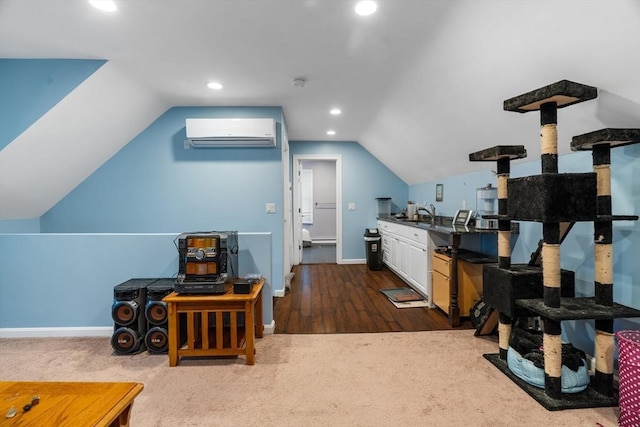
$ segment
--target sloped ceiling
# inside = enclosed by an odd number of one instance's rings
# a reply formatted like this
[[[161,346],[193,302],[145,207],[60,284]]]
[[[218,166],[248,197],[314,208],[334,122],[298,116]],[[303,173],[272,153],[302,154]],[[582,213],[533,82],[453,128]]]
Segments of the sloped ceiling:
[[[506,112],[501,108],[504,100],[564,79],[599,87],[599,99],[559,110],[559,151],[567,154],[572,136],[607,127],[640,127],[640,4],[637,0],[547,1],[481,0],[380,0],[377,13],[366,18],[354,15],[352,0],[209,0],[116,1],[119,11],[109,15],[94,9],[84,0],[0,0],[0,56],[6,58],[51,58],[106,59],[106,64],[46,115],[0,152],[0,218],[39,217],[170,106],[283,106],[290,140],[356,140],[410,185],[486,168],[490,165],[468,162],[468,153],[500,144],[524,144],[532,161],[539,158],[538,115]],[[211,80],[221,80],[225,89],[213,92],[204,86]],[[329,116],[328,109],[338,106],[344,111],[340,117]],[[305,78],[305,87],[294,86],[294,78]],[[327,129],[335,129],[336,136],[326,136]],[[105,122],[104,112],[116,112]]]
[[[159,101],[153,92],[129,79],[114,60],[105,64],[0,152],[0,219],[37,218],[43,214],[92,173],[166,110],[167,105]]]

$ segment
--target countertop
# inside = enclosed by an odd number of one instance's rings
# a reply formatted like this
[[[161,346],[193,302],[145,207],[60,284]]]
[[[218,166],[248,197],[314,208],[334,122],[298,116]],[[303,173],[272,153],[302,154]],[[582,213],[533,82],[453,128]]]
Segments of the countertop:
[[[495,234],[499,231],[496,229],[480,229],[473,226],[452,226],[453,218],[449,217],[437,217],[434,225],[428,220],[415,221],[406,219],[399,219],[392,215],[390,216],[378,216],[377,219],[379,220],[427,230],[431,232],[434,232],[453,235],[488,234]],[[512,233],[517,233],[519,230],[514,231],[514,228],[519,229],[518,224],[516,223],[512,223]]]

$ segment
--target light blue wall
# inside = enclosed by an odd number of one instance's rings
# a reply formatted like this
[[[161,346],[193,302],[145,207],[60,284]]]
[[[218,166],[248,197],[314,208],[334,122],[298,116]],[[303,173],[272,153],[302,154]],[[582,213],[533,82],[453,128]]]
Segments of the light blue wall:
[[[174,107],[165,113],[41,217],[41,232],[154,232],[234,229],[240,231],[266,231],[282,233],[283,174],[280,148],[234,148],[184,149],[185,119],[199,117],[269,117],[277,120],[279,134],[282,120],[282,110],[278,107],[248,108],[234,107]],[[279,214],[265,214],[266,202],[276,202]]]
[[[283,204],[282,167],[280,145],[276,148],[240,148],[184,149],[185,119],[200,117],[270,117],[276,119],[278,136],[281,132],[282,109],[278,107],[258,107],[254,108],[234,107],[175,107],[166,112],[44,215],[41,219],[41,232],[46,233],[156,233],[182,231],[236,230],[240,232],[267,232],[272,233],[273,277],[275,289],[284,289],[283,256],[283,231],[282,208]],[[277,205],[277,214],[265,214],[265,205],[268,201]]]
[[[614,301],[640,310],[640,269],[638,265],[640,258],[640,221],[616,221],[613,225],[614,255]],[[466,202],[467,208],[475,210],[476,189],[491,183],[497,187],[497,182],[489,164],[486,171],[454,176],[432,182],[409,186],[409,197],[416,200],[433,202],[435,198],[435,184],[444,183],[444,201],[435,204],[439,212],[450,216]],[[640,144],[623,147],[613,148],[611,152],[612,190],[613,213],[619,215],[640,215]],[[575,225],[563,243],[561,249],[561,262],[562,268],[574,271],[576,279],[576,291],[579,296],[593,296],[594,290],[593,222],[583,222]],[[512,263],[527,263],[542,236],[542,227],[540,223],[520,222],[520,234],[514,237],[512,256]],[[593,345],[593,321],[563,322],[564,337],[589,353]],[[582,172],[592,172],[592,161],[591,152],[578,152],[558,157],[559,173]],[[524,159],[512,162],[510,176],[513,178],[541,174],[540,160]],[[619,319],[614,322],[616,330],[627,329],[640,329],[640,319]]]
[[[342,159],[342,213],[343,231],[342,235],[343,251],[343,260],[361,260],[366,258],[365,247],[363,237],[366,228],[376,227],[377,207],[376,197],[391,197],[394,203],[405,205],[407,200],[408,190],[407,184],[356,142],[328,142],[290,141],[291,164],[293,164],[293,155],[340,155]],[[356,203],[356,210],[350,212],[347,208],[349,203]]]
[[[178,263],[178,254],[174,241],[179,233],[129,234],[46,234],[0,234],[0,321],[0,329],[9,328],[111,327],[113,323],[110,312],[114,286],[131,278],[170,278],[176,275]],[[268,325],[273,321],[271,275],[271,235],[267,233],[241,233],[238,238],[240,275],[258,272],[267,278],[264,290],[263,321]]]
[[[40,232],[40,218],[35,218],[33,219],[9,220],[0,220],[0,233],[36,233]]]
[[[154,248],[148,252],[153,258],[159,244],[130,236],[159,236],[187,231],[216,230],[237,230],[246,237],[240,242],[240,265],[262,260],[258,265],[264,267],[263,257],[270,260],[269,277],[266,290],[265,321],[270,321],[272,292],[284,289],[282,209],[283,205],[281,143],[283,113],[281,107],[175,107],[166,112],[40,218],[12,221],[0,221],[0,233],[22,233],[0,235],[3,274],[0,278],[0,288],[4,301],[16,301],[21,310],[11,311],[4,307],[1,328],[11,324],[11,313],[21,313],[25,307],[35,312],[47,312],[47,301],[24,293],[15,295],[16,289],[28,290],[44,276],[49,284],[37,290],[83,289],[104,310],[109,306],[113,286],[131,277],[145,275],[130,266],[123,267],[123,259],[134,260],[139,257],[153,278],[166,275],[163,261],[156,265],[144,255],[144,246],[149,244]],[[374,197],[389,196],[406,203],[407,186],[357,143],[349,143],[342,147],[345,168],[344,191],[345,201],[357,202],[358,210],[345,213],[343,227],[346,245],[343,253],[347,258],[364,259],[363,230],[374,225],[377,207]],[[183,145],[185,134],[184,125],[186,117],[273,117],[278,123],[278,148],[184,150]],[[35,121],[73,88],[73,83],[55,99],[28,90],[18,77],[20,73],[3,66],[0,70],[0,79],[22,89],[21,94],[30,101],[22,108],[12,108],[21,102],[13,98],[0,113],[0,122],[14,121],[24,124],[18,133]],[[104,62],[61,61],[44,62],[29,84],[36,86],[45,78],[54,77],[48,82],[67,81],[55,74],[57,69],[70,68],[63,74],[66,79],[77,76],[75,84],[79,84]],[[79,326],[104,325],[104,311],[94,323],[89,316],[81,315],[60,323],[36,316],[19,318],[16,324],[34,326],[66,325]],[[41,248],[47,256],[36,260],[29,258],[28,266],[5,254],[25,253],[26,248]],[[109,275],[85,289],[82,272],[118,272],[117,277]],[[71,252],[83,254],[76,262],[83,267],[75,274],[76,265],[62,262]],[[245,236],[269,234],[269,246],[253,241]],[[315,145],[314,152],[335,152],[322,143],[307,144],[307,148]],[[14,65],[24,67],[26,77],[36,62],[18,61]],[[265,203],[276,203],[277,214],[265,214]],[[172,244],[162,256],[173,258],[175,249]],[[106,247],[96,256],[90,255],[93,247]],[[132,256],[128,249],[134,239],[133,247],[141,249]],[[30,322],[28,318],[43,320],[41,324]],[[177,264],[169,261],[174,275]],[[40,240],[28,233],[41,233]]]
[[[104,64],[104,60],[34,59],[0,59],[0,151],[62,99],[77,86]]]

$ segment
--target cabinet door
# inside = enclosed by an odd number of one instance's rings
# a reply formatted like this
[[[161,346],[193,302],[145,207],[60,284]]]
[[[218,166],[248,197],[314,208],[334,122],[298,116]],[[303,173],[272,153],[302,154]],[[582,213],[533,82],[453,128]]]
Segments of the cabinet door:
[[[387,234],[381,232],[382,236],[382,240],[383,259],[383,263],[389,266],[390,262],[390,255],[391,251],[390,238]]]
[[[420,292],[429,297],[427,289],[428,256],[426,247],[411,244],[409,247],[409,254],[408,277],[409,280]]]
[[[408,278],[408,270],[410,254],[409,249],[409,243],[403,239],[397,238],[396,241],[397,257],[396,259],[398,270],[403,278]]]
[[[389,235],[388,238],[389,255],[388,256],[388,266],[393,270],[397,272],[399,270],[398,261],[398,247],[397,243],[398,241],[396,237],[392,235]]]
[[[446,313],[450,312],[449,311],[450,287],[450,278],[446,276],[435,270],[432,270],[432,302]]]
[[[481,298],[483,291],[483,264],[475,264],[460,260],[458,264],[459,301],[460,311],[460,316],[469,316],[471,307]]]

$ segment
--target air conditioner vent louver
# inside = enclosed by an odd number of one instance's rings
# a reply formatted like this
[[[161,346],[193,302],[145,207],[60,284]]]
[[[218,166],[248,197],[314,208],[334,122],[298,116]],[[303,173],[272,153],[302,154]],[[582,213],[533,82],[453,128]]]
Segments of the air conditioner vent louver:
[[[236,147],[276,147],[276,141],[275,120],[270,118],[241,118],[237,119],[215,118],[197,118],[193,119],[186,119],[186,137],[184,145],[186,149],[191,148]]]

